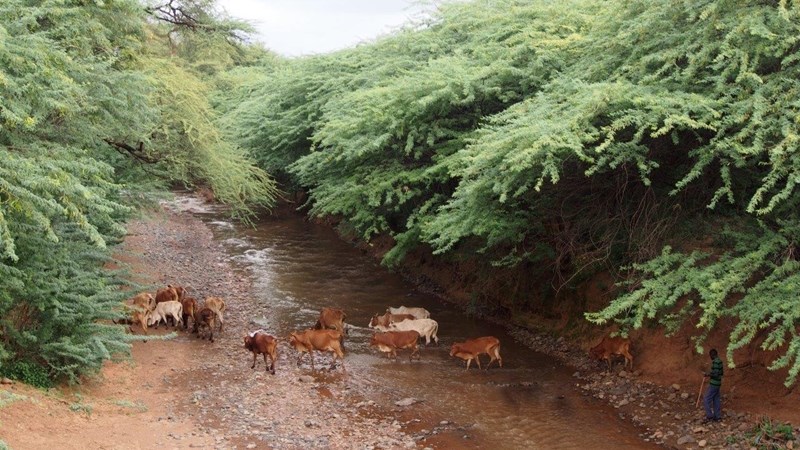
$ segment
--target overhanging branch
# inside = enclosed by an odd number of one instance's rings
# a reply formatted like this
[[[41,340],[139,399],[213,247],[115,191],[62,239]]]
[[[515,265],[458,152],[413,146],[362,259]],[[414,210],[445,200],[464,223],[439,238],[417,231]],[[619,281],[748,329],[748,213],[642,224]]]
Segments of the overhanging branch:
[[[104,141],[110,145],[123,155],[129,155],[142,162],[150,164],[158,163],[161,160],[146,154],[144,150],[144,142],[142,141],[138,142],[138,147],[134,147],[122,142],[115,141],[110,139],[104,139]]]

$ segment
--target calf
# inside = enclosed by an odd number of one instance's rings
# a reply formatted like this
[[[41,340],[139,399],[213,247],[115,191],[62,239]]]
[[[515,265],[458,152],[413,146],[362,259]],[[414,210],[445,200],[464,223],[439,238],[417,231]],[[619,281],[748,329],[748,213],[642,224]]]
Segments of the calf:
[[[422,319],[406,320],[399,322],[390,324],[389,329],[392,331],[407,331],[414,330],[426,338],[426,347],[430,342],[432,337],[438,345],[438,323],[431,319]]]
[[[167,326],[167,318],[171,316],[174,320],[176,325],[182,322],[182,315],[183,309],[181,303],[177,301],[168,301],[166,302],[158,303],[156,307],[148,321],[149,325],[155,324],[154,328],[158,328],[159,323],[163,320]]]
[[[223,313],[226,307],[225,301],[221,298],[217,297],[208,297],[204,303],[204,307],[208,308],[212,310],[216,313],[217,319],[219,323],[219,332],[223,331]]]
[[[376,346],[378,350],[387,354],[387,358],[392,357],[395,359],[397,358],[396,350],[410,348],[412,351],[408,358],[410,362],[416,353],[418,360],[420,357],[417,343],[420,336],[417,331],[412,330],[410,331],[391,331],[379,333],[374,333],[370,342],[370,346]]]
[[[591,358],[599,360],[606,360],[609,371],[611,368],[611,355],[622,355],[625,359],[624,367],[628,367],[629,364],[632,371],[633,357],[630,351],[630,341],[628,338],[616,337],[611,337],[606,335],[597,346],[593,347],[588,351]]]
[[[413,320],[415,317],[409,314],[396,314],[386,313],[380,316],[375,314],[370,321],[369,326],[370,328],[374,328],[380,331],[388,331],[389,327],[392,323],[401,322],[404,320]]]
[[[253,353],[253,363],[250,369],[254,369],[256,364],[258,354],[263,354],[266,370],[274,375],[275,373],[275,363],[277,360],[277,339],[262,330],[258,330],[244,337],[244,347]],[[271,363],[267,366],[267,355],[269,355]]]
[[[430,318],[430,313],[426,309],[419,307],[408,307],[402,306],[397,308],[391,307],[387,308],[387,313],[394,314],[409,314],[413,315],[416,319],[425,319]]]
[[[487,370],[496,359],[502,368],[502,359],[500,355],[500,342],[496,337],[490,336],[486,336],[459,343],[455,343],[451,346],[450,355],[460,358],[466,361],[466,370],[468,370],[473,359],[477,361],[477,364],[480,370],[481,366],[479,355],[486,353],[491,359],[487,366]]]
[[[132,306],[130,331],[133,332],[133,325],[140,324],[143,330],[144,334],[147,334],[148,321],[150,318],[152,312],[155,308],[156,304],[154,297],[150,293],[144,292],[133,297],[131,301]]]
[[[182,318],[185,331],[187,328],[188,330],[189,320],[187,319],[191,318],[194,325],[196,323],[196,319],[195,315],[198,308],[198,304],[195,298],[191,297],[186,297],[180,301],[183,307]]]
[[[203,307],[196,313],[195,317],[194,332],[196,332],[199,338],[204,339],[204,330],[208,329],[208,333],[210,342],[214,342],[213,338],[213,334],[215,323],[217,320],[217,313],[213,310],[207,307]]]
[[[345,333],[344,321],[346,314],[340,309],[326,308],[321,309],[319,318],[313,328],[317,330],[328,329],[336,330]]]
[[[300,332],[291,332],[288,340],[290,344],[296,351],[300,352],[299,363],[302,358],[304,352],[308,352],[311,359],[312,370],[315,370],[314,365],[313,350],[325,351],[334,353],[331,369],[335,369],[335,363],[337,356],[342,362],[342,370],[346,371],[343,358],[344,356],[343,333],[337,330],[324,329],[320,330],[311,329]]]

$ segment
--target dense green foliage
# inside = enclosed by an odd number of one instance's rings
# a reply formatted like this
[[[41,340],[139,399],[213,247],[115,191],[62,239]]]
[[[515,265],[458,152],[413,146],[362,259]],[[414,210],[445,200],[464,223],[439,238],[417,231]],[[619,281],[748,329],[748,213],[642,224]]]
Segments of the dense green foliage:
[[[143,4],[132,0],[96,1],[10,0],[0,3],[0,373],[40,385],[48,384],[44,378],[76,381],[80,375],[96,371],[105,360],[130,350],[122,327],[111,323],[122,314],[123,281],[117,273],[102,268],[111,255],[109,245],[118,243],[135,200],[134,193],[175,182],[206,185],[237,211],[270,205],[276,193],[274,184],[261,169],[253,168],[246,153],[220,137],[205,90],[214,77],[194,67],[193,57],[171,57],[163,24],[146,16]],[[216,36],[209,30],[203,37],[211,42],[228,42],[230,53],[243,62],[249,57],[230,43],[230,30]],[[237,63],[234,57],[218,58],[226,70]],[[183,45],[189,45],[190,32],[177,30],[184,34]]]
[[[596,324],[617,321],[627,330],[657,319],[674,331],[688,318],[699,327],[698,348],[723,317],[735,319],[727,360],[733,365],[733,351],[765,336],[762,346],[781,352],[773,367],[789,367],[787,382],[792,383],[800,368],[800,338],[797,331],[797,224],[798,130],[800,6],[790,1],[545,1],[499,0],[442,5],[433,19],[374,42],[329,55],[266,64],[246,69],[255,75],[218,103],[227,131],[269,171],[280,172],[282,181],[308,189],[310,215],[339,217],[366,240],[383,233],[394,237],[395,245],[384,261],[396,265],[411,250],[426,246],[445,258],[475,258],[475,252],[523,279],[541,280],[555,298],[593,273],[608,270],[622,282],[616,299],[606,308],[587,317]],[[524,292],[510,302],[526,303]]]

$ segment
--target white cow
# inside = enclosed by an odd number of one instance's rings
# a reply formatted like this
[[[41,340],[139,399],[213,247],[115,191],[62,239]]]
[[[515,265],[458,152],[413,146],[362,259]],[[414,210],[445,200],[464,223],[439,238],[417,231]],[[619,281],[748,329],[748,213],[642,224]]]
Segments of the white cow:
[[[406,331],[417,331],[420,335],[425,337],[426,341],[426,347],[430,342],[431,338],[433,338],[438,346],[438,338],[437,334],[438,330],[438,323],[434,320],[427,318],[422,319],[406,320],[399,322],[389,324],[389,330]]]
[[[159,323],[163,320],[167,325],[166,318],[172,316],[177,326],[180,322],[181,326],[183,323],[182,319],[183,307],[179,301],[165,301],[157,304],[155,309],[148,320],[148,325],[156,324],[155,328],[157,328]]]
[[[420,307],[409,307],[402,306],[395,308],[390,306],[387,310],[388,313],[393,314],[409,314],[413,315],[417,319],[426,319],[430,318],[430,314],[428,310]]]

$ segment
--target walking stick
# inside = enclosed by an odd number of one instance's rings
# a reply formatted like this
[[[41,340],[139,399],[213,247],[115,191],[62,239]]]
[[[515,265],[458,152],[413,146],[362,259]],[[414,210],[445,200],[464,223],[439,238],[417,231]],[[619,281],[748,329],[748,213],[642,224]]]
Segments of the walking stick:
[[[697,408],[699,405],[700,400],[702,393],[703,387],[705,380],[705,376],[704,376],[701,381],[700,389],[698,393],[698,396],[696,402],[695,408]]]

